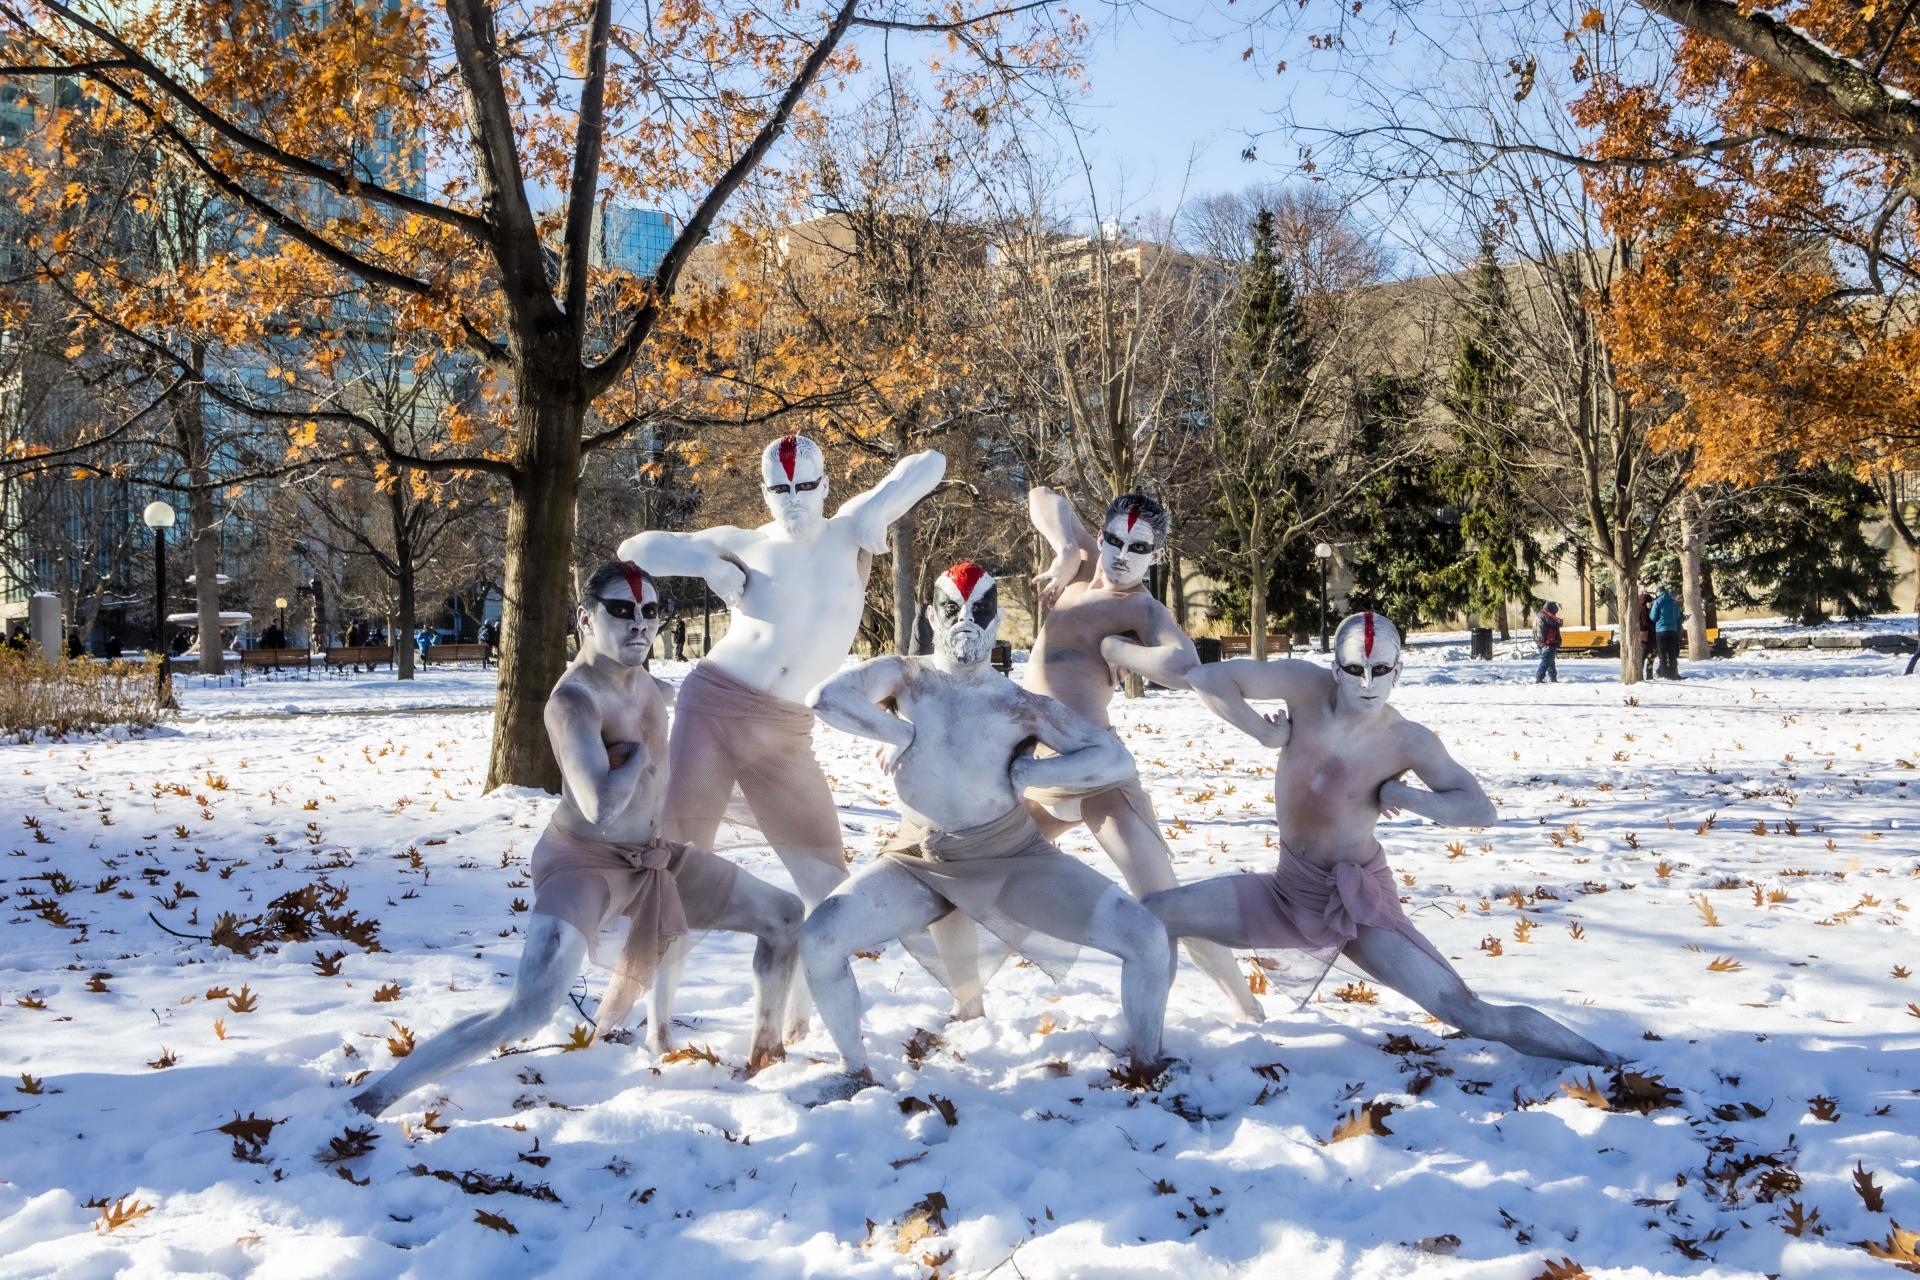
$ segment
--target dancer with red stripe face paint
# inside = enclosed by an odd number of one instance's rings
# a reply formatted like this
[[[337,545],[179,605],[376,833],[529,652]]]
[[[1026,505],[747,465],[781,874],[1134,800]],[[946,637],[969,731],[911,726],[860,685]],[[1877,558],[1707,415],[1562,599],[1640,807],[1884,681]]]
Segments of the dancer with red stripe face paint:
[[[771,519],[757,528],[715,527],[691,533],[645,532],[623,541],[619,554],[661,576],[701,577],[732,608],[728,631],[693,668],[679,691],[670,741],[671,775],[663,822],[667,837],[711,850],[736,785],[809,910],[847,876],[839,815],[811,745],[814,718],[802,701],[807,693],[841,666],[858,631],[872,557],[887,549],[889,527],[937,486],[945,472],[945,457],[934,451],[904,457],[877,486],[848,500],[831,518],[825,512],[828,484],[823,451],[806,436],[788,435],[766,445],[761,462],[763,494]],[[671,1003],[686,947],[670,955],[653,986],[647,1041],[657,1052],[670,1048]],[[805,988],[796,984],[787,1032],[790,1038],[805,1031]]]
[[[881,767],[896,780],[902,827],[877,861],[816,907],[802,930],[803,964],[820,1012],[854,1085],[872,1081],[861,1037],[861,999],[848,962],[853,953],[899,937],[913,949],[919,932],[937,921],[969,918],[1057,978],[1082,944],[1122,960],[1122,996],[1133,1068],[1149,1072],[1161,1062],[1161,1021],[1172,968],[1167,935],[1151,913],[1104,876],[1055,848],[1042,836],[1021,797],[1027,787],[1054,786],[1090,791],[1123,783],[1135,776],[1133,762],[1115,734],[1051,698],[1023,690],[994,670],[988,661],[1000,622],[996,583],[979,565],[962,562],[942,575],[927,615],[936,639],[932,657],[884,657],[863,663],[825,682],[810,699],[821,720],[884,744]],[[939,957],[916,952],[964,1004],[977,996],[977,974],[941,971]],[[1041,757],[1031,747],[1035,742],[1054,754]]]
[[[601,1006],[600,1027],[616,1026],[676,938],[695,928],[749,932],[758,938],[753,964],[756,1008],[747,1069],[752,1073],[783,1055],[779,1024],[794,976],[802,905],[795,896],[749,876],[721,857],[661,838],[661,804],[668,787],[666,700],[643,664],[664,616],[654,584],[635,564],[617,561],[601,566],[587,582],[575,619],[581,647],[550,694],[544,717],[563,780],[562,798],[531,854],[534,904],[512,996],[503,1009],[454,1022],[353,1098],[353,1106],[376,1116],[414,1089],[540,1028],[561,1004],[606,925],[623,916],[627,922],[623,946],[601,960],[615,975]]]
[[[1170,611],[1148,591],[1148,573],[1161,561],[1169,531],[1166,509],[1146,494],[1124,494],[1110,502],[1098,540],[1089,534],[1063,492],[1038,486],[1028,495],[1031,521],[1056,552],[1054,562],[1033,580],[1047,610],[1026,669],[1028,688],[1061,701],[1086,718],[1107,727],[1116,670],[1132,670],[1168,688],[1186,689],[1188,672],[1199,663],[1192,644]],[[1178,884],[1149,799],[1136,778],[1092,793],[1040,788],[1027,794],[1042,833],[1052,840],[1083,821],[1138,897],[1173,888]],[[1227,948],[1196,938],[1185,943],[1190,957],[1220,988],[1242,1017],[1257,1021],[1263,1014]]]
[[[1415,929],[1400,907],[1397,886],[1375,834],[1377,820],[1405,809],[1446,826],[1486,826],[1498,820],[1495,808],[1473,776],[1452,758],[1433,732],[1403,717],[1387,703],[1401,671],[1401,633],[1385,616],[1367,611],[1344,619],[1334,635],[1332,672],[1302,660],[1238,660],[1196,667],[1189,683],[1216,714],[1269,746],[1282,737],[1273,786],[1281,852],[1274,872],[1215,878],[1151,896],[1146,901],[1174,938],[1201,936],[1234,948],[1287,948],[1308,951],[1320,963],[1316,981],[1340,955],[1435,1016],[1472,1036],[1502,1042],[1526,1054],[1608,1067],[1622,1061],[1532,1007],[1493,1005],[1472,993],[1438,949]],[[1284,699],[1287,715],[1263,717],[1249,702]],[[1424,787],[1400,780],[1411,771]]]

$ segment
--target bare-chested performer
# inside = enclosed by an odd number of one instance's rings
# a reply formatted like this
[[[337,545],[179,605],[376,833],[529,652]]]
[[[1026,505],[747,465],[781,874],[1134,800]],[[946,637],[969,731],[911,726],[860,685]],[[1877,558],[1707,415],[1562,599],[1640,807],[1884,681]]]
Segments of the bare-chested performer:
[[[811,439],[791,434],[767,445],[760,464],[770,523],[753,529],[720,526],[690,533],[646,532],[625,540],[618,553],[663,576],[702,577],[732,609],[729,630],[686,678],[680,690],[669,749],[675,786],[667,799],[663,827],[668,838],[711,850],[736,782],[765,838],[784,864],[809,911],[848,876],[839,816],[812,747],[813,716],[802,699],[841,666],[858,631],[872,556],[886,550],[889,527],[940,483],[946,459],[935,451],[903,458],[875,488],[849,499],[831,519],[824,513],[828,487],[823,453]],[[684,945],[669,955],[654,983],[648,1018],[648,1043],[658,1051],[669,1047],[672,999],[685,953]],[[797,982],[787,1031],[790,1037],[805,1029],[805,997]]]
[[[1055,786],[1089,791],[1126,782],[1135,769],[1117,736],[1050,698],[1022,690],[987,663],[1000,623],[996,583],[977,564],[960,563],[943,573],[928,613],[936,641],[932,658],[888,657],[870,660],[824,683],[809,701],[828,724],[884,743],[882,768],[896,779],[903,824],[876,864],[843,886],[813,911],[802,931],[803,964],[820,1014],[855,1082],[872,1080],[861,1038],[861,999],[848,963],[853,952],[913,935],[938,920],[964,914],[1057,977],[1082,943],[1122,960],[1122,999],[1135,1071],[1149,1071],[1161,1062],[1161,1028],[1171,968],[1168,936],[1149,912],[1112,881],[1045,841],[1020,795],[1029,786]],[[1034,742],[1056,754],[1036,758]],[[978,991],[954,990],[963,1002]]]
[[[376,1116],[414,1089],[540,1028],[563,1001],[604,926],[620,915],[629,919],[623,946],[603,961],[615,974],[598,1013],[602,1030],[619,1024],[672,943],[693,928],[749,932],[758,938],[753,961],[755,1012],[748,1062],[749,1074],[783,1055],[779,1020],[795,976],[802,905],[794,895],[758,880],[712,853],[659,837],[662,798],[669,792],[667,706],[662,690],[643,665],[662,618],[654,583],[634,565],[625,561],[605,564],[589,580],[577,614],[580,649],[551,693],[544,713],[547,730],[562,772],[562,798],[530,858],[535,897],[512,997],[502,1010],[461,1019],[423,1045],[352,1099],[358,1109]]]
[[[1450,756],[1435,734],[1386,705],[1401,668],[1401,639],[1392,622],[1371,611],[1344,619],[1333,638],[1333,672],[1302,660],[1239,660],[1202,666],[1189,675],[1192,686],[1217,715],[1278,750],[1274,792],[1281,850],[1275,871],[1215,878],[1154,895],[1146,900],[1174,938],[1201,936],[1235,948],[1265,947],[1307,950],[1328,966],[1340,954],[1437,1018],[1479,1038],[1500,1041],[1530,1055],[1610,1067],[1622,1061],[1531,1007],[1491,1005],[1470,991],[1451,964],[1406,918],[1374,827],[1379,817],[1406,809],[1444,825],[1479,826],[1496,821],[1495,808],[1473,776]],[[1249,700],[1285,699],[1288,715],[1261,716]],[[1410,769],[1425,787],[1400,780]]]
[[[1108,506],[1098,545],[1083,525],[1064,493],[1038,486],[1029,495],[1030,519],[1056,553],[1052,564],[1034,579],[1043,602],[1049,606],[1027,665],[1027,688],[1062,702],[1081,715],[1107,728],[1116,670],[1133,671],[1171,689],[1188,688],[1187,673],[1199,663],[1193,646],[1170,611],[1147,590],[1148,573],[1162,558],[1170,523],[1164,507],[1144,494],[1121,495]],[[1175,887],[1178,883],[1147,794],[1135,778],[1091,793],[1040,787],[1026,793],[1043,835],[1051,841],[1083,820],[1138,898]],[[1196,965],[1217,983],[1242,1016],[1257,1021],[1263,1013],[1225,946],[1190,938],[1185,944]]]

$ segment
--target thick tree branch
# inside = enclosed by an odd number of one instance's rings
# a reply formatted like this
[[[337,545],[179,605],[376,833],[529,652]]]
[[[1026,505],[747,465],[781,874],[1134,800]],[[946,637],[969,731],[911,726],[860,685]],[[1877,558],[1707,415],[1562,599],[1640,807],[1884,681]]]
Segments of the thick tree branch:
[[[612,0],[595,0],[589,37],[588,63],[580,94],[579,119],[563,241],[562,271],[564,308],[576,331],[584,332],[595,200],[605,136],[605,103]]]
[[[52,13],[119,53],[120,61],[224,140],[289,172],[322,184],[344,197],[369,199],[400,211],[446,224],[477,238],[485,237],[486,223],[474,215],[395,190],[292,153],[243,128],[206,104],[199,96],[112,31],[76,12],[60,0],[41,0]],[[10,4],[2,10],[25,31],[33,28]],[[98,67],[83,65],[75,69],[93,73]]]
[[[666,302],[672,298],[680,275],[696,247],[705,240],[723,207],[778,140],[854,20],[857,0],[846,0],[832,22],[808,56],[760,131],[709,191],[662,258],[647,299],[628,320],[621,337],[605,357],[587,368],[588,398],[597,397],[631,364],[653,329]],[[474,0],[450,0],[450,3],[470,3]]]

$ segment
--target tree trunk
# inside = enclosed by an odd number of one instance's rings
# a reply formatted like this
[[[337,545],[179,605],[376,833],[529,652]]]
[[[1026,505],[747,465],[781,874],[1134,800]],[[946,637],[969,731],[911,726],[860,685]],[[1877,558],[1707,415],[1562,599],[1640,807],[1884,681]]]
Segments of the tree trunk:
[[[1619,643],[1622,683],[1630,685],[1640,682],[1644,655],[1640,642],[1639,632],[1632,613],[1622,606],[1615,611],[1621,615],[1619,627]],[[1617,601],[1635,601],[1639,593],[1638,572],[1631,572],[1615,567],[1613,576]]]
[[[1268,614],[1267,595],[1268,560],[1266,556],[1258,552],[1250,552],[1249,557],[1251,572],[1250,608],[1250,653],[1255,660],[1264,661],[1267,657]]]
[[[215,515],[211,460],[206,438],[203,398],[196,392],[185,398],[176,421],[176,443],[188,476],[188,514],[191,540],[189,558],[195,580],[195,597],[199,652],[198,670],[204,675],[222,675],[223,669],[218,580],[219,536]],[[191,345],[187,359],[196,372],[205,369],[204,347],[197,343]]]
[[[486,790],[510,784],[559,792],[560,777],[542,721],[546,700],[566,664],[565,634],[571,611],[572,577],[569,571],[576,529],[581,434],[586,404],[551,388],[536,388],[519,398],[520,436],[531,440],[512,479],[506,534],[498,689]]]
[[[1704,605],[1704,545],[1708,533],[1705,509],[1697,493],[1690,491],[1681,498],[1680,508],[1682,591],[1688,641],[1688,659],[1702,662],[1710,657],[1707,635],[1707,617]]]
[[[406,500],[400,494],[401,485],[396,483],[388,493],[389,511],[392,522],[398,613],[397,625],[390,628],[389,634],[396,646],[394,663],[397,680],[414,679],[416,651],[414,639],[417,629],[415,567]]]
[[[1177,624],[1183,632],[1188,630],[1188,609],[1185,576],[1182,557],[1178,551],[1170,548],[1166,563],[1168,585],[1169,607],[1173,613]]]
[[[892,555],[891,576],[893,599],[894,645],[896,654],[909,655],[913,653],[916,630],[916,592],[918,581],[917,545],[918,517],[916,511],[910,510],[896,521],[891,530]]]

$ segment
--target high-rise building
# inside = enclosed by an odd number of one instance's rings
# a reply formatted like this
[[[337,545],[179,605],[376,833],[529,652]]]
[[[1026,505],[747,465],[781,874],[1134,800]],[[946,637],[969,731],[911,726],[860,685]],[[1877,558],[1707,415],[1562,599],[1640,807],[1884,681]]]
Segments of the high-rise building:
[[[677,233],[674,220],[668,213],[605,203],[596,214],[591,248],[592,260],[596,265],[621,269],[643,278],[654,275]]]

